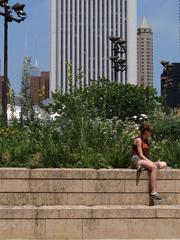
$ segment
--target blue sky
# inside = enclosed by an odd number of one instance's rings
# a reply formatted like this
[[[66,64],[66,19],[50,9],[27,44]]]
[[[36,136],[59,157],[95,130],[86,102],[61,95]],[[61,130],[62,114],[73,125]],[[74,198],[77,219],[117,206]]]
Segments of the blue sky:
[[[23,56],[27,55],[32,56],[33,62],[37,57],[39,69],[44,70],[49,70],[50,60],[50,4],[50,0],[22,0],[26,5],[26,10],[29,18],[24,22],[20,24],[14,23],[10,24],[9,29],[9,74],[13,87],[16,92],[19,92],[22,72],[22,64]],[[173,62],[180,61],[180,58],[178,42],[178,0],[138,0],[138,22],[139,24],[143,16],[147,17],[152,27],[154,34],[154,78],[155,86],[158,90],[160,83],[159,76],[161,72],[160,60],[167,59]],[[0,57],[2,60],[3,40],[3,23],[1,17],[0,22]],[[9,0],[10,3],[14,4],[17,1]]]
[[[37,57],[38,65],[41,70],[49,70],[50,58],[50,33],[49,35],[50,27],[50,5],[49,0],[21,0],[21,2],[26,4],[26,11],[29,17],[25,21],[19,24],[15,23],[9,24],[9,75],[12,85],[16,92],[19,92],[20,88],[21,79],[22,71],[22,63],[24,55],[32,56],[33,63]],[[3,40],[3,22],[1,17],[0,20],[0,56],[2,60]],[[13,4],[18,2],[13,0],[9,0],[9,3]]]
[[[154,85],[159,91],[160,85],[160,75],[162,70],[161,65],[158,63],[163,59],[173,62],[179,62],[180,60],[179,42],[178,37],[179,39],[178,10],[178,0],[138,0],[138,23],[140,22],[143,16],[146,16],[152,28],[154,35]]]

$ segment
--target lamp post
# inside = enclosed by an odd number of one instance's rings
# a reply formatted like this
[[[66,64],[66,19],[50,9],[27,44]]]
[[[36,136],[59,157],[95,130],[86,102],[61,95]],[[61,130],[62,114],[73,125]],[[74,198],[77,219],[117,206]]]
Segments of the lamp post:
[[[116,36],[112,36],[108,38],[112,43],[112,50],[113,56],[110,57],[110,61],[111,59],[113,66],[111,67],[115,70],[114,71],[115,82],[118,82],[118,72],[122,72],[121,73],[127,70],[127,41],[120,38],[121,37]],[[121,79],[121,84],[122,82],[122,77]]]
[[[4,78],[2,84],[2,102],[3,118],[3,122],[6,127],[7,125],[7,106],[8,82],[8,23],[12,22],[16,22],[19,23],[23,21],[24,21],[27,16],[24,10],[25,5],[24,4],[16,3],[15,5],[11,6],[7,3],[10,1],[6,0],[0,0],[0,7],[4,10],[1,12],[0,10],[0,15],[4,17]],[[17,14],[14,17],[13,12]]]

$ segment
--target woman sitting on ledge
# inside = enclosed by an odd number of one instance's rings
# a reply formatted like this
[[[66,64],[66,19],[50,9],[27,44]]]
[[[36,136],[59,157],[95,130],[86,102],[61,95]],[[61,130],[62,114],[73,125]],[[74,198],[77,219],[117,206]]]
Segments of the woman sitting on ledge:
[[[144,168],[148,170],[150,175],[150,182],[151,190],[150,197],[156,200],[161,200],[161,198],[157,192],[157,185],[156,181],[157,175],[157,170],[162,169],[167,167],[167,166],[166,162],[160,162],[162,161],[155,162],[150,161],[148,158],[149,143],[148,138],[151,137],[153,131],[152,130],[151,126],[147,123],[143,123],[140,127],[140,136],[135,139],[133,144],[131,156],[131,168],[136,169],[139,171],[143,169]]]

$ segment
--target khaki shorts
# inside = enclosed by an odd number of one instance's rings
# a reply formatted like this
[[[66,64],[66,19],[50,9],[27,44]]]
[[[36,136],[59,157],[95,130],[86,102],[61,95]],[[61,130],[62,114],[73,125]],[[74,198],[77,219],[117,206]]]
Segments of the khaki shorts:
[[[137,163],[140,159],[138,155],[134,155],[131,157],[131,161],[130,168],[135,169],[137,169]]]

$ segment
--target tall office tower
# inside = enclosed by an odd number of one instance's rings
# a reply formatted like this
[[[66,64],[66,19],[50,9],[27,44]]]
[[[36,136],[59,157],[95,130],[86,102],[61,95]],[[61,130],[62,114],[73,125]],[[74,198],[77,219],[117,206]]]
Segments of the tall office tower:
[[[140,26],[138,29],[137,34],[137,56],[138,54],[137,61],[138,80],[138,84],[141,85],[148,86],[152,86],[153,84],[153,35],[151,27],[148,22],[146,18],[144,17]]]
[[[72,69],[73,83],[78,85],[77,80],[78,68],[81,68],[84,73],[83,82],[84,85],[88,85],[91,80],[96,80],[100,77],[104,77],[112,80],[114,79],[111,60],[110,62],[109,58],[112,54],[112,45],[108,38],[113,35],[121,37],[127,40],[127,56],[128,72],[122,74],[122,79],[124,83],[126,82],[136,84],[137,82],[137,27],[136,14],[137,0],[57,0],[51,0],[51,69],[50,92],[60,88],[64,92],[66,92],[68,88],[67,73],[67,62],[72,64]],[[119,72],[119,82],[121,75]]]

